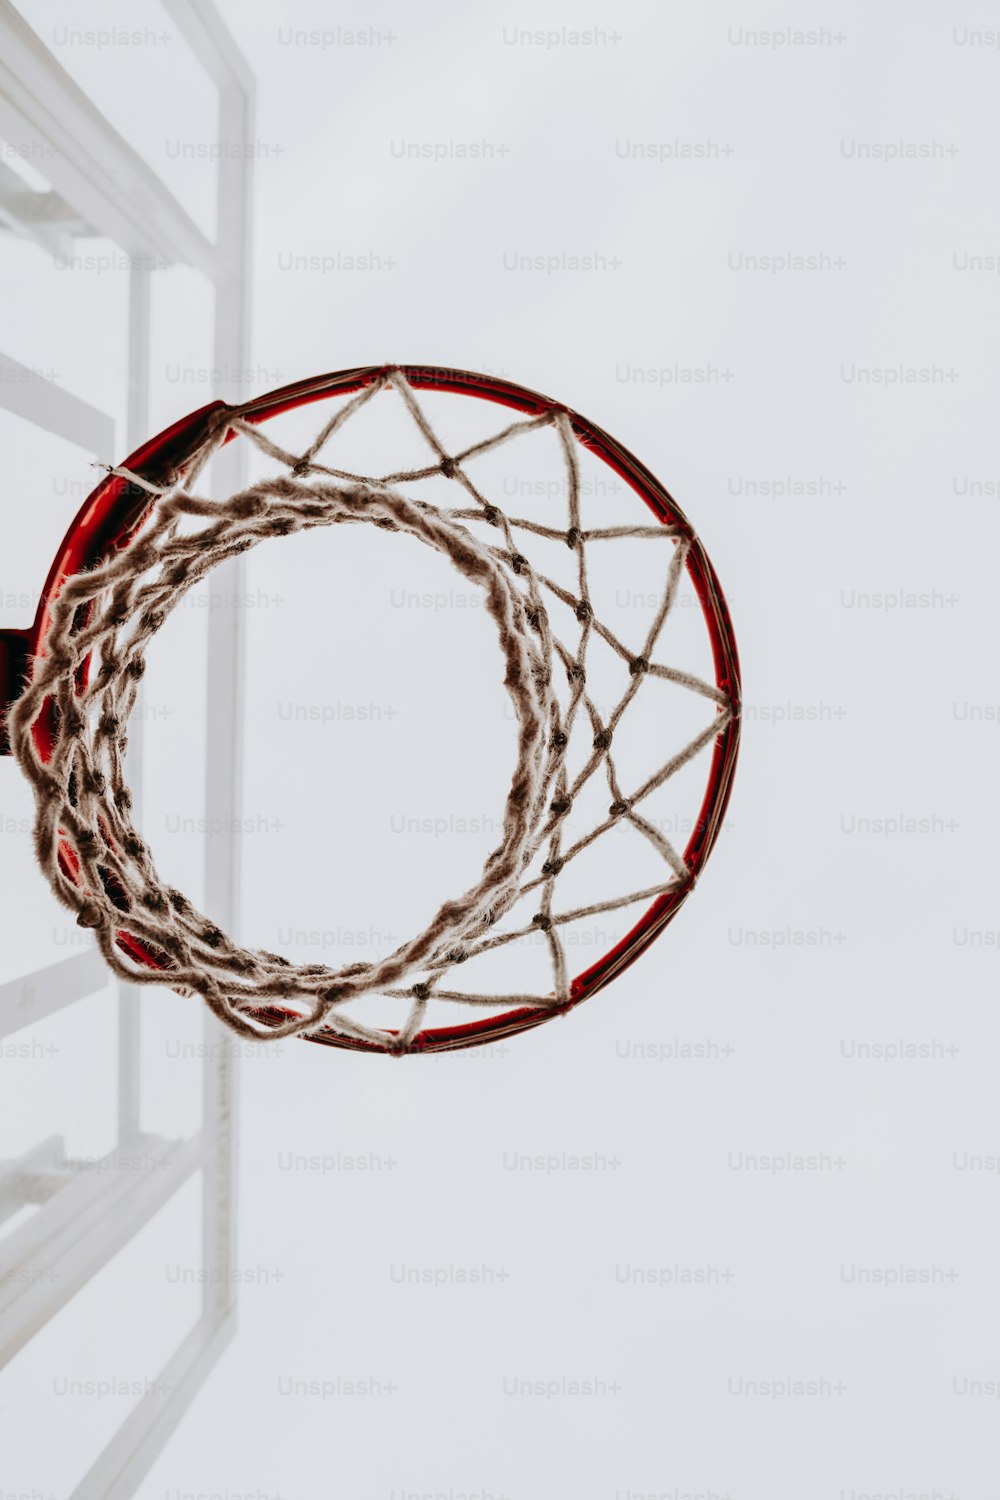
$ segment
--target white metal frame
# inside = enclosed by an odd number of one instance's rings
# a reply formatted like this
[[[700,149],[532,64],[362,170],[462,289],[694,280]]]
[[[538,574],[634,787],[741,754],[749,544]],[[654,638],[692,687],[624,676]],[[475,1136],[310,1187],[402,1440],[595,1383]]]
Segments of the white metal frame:
[[[0,1174],[0,1222],[27,1201],[41,1206],[0,1242],[0,1367],[8,1361],[170,1198],[197,1169],[202,1171],[204,1287],[200,1319],[81,1482],[70,1500],[128,1500],[235,1329],[235,1139],[238,1081],[235,1051],[225,1030],[205,1011],[202,1131],[192,1138],[173,1142],[140,1134],[138,1084],[140,1008],[136,989],[122,985],[119,1002],[119,1148],[141,1146],[150,1170],[73,1172],[63,1158],[60,1138],[51,1138]],[[85,228],[115,241],[140,263],[130,274],[129,396],[125,452],[148,436],[150,264],[186,263],[207,275],[216,293],[214,361],[229,382],[213,394],[238,400],[240,373],[248,365],[249,269],[252,152],[227,148],[219,154],[217,241],[207,240],[171,194],[61,67],[9,0],[0,0],[0,135],[31,158],[43,154],[55,201],[50,221],[26,229],[40,238]],[[209,612],[205,817],[239,827],[243,646],[240,610]],[[254,80],[209,0],[164,0],[169,14],[220,91],[219,138],[226,147],[243,146],[253,138]],[[108,974],[98,954],[85,952],[0,986],[0,1039],[107,986]],[[33,381],[0,380],[0,405],[104,457],[115,451],[112,419],[59,387],[36,377]],[[237,834],[205,840],[205,905],[217,920],[232,930],[238,919],[240,847]],[[240,445],[233,445],[216,463],[216,481],[229,490],[239,484]],[[141,797],[141,712],[131,732],[130,777]],[[0,177],[0,223],[16,221],[18,199],[13,184]],[[242,594],[238,559],[226,580],[231,598]],[[0,351],[0,371],[15,364]]]

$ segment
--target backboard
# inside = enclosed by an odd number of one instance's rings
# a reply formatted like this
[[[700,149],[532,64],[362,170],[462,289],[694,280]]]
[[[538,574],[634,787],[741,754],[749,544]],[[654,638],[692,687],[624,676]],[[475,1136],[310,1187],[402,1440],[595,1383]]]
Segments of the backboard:
[[[233,1180],[237,1053],[209,1015],[112,981],[85,933],[54,905],[34,868],[27,792],[10,757],[0,760],[0,900],[5,911],[0,986],[0,1436],[5,1489],[77,1497],[130,1496],[234,1329]],[[116,462],[150,432],[210,396],[240,397],[245,365],[253,80],[212,6],[173,0],[140,8],[104,6],[100,32],[81,29],[73,7],[2,2],[0,12],[0,250],[6,305],[0,349],[0,423],[9,498],[18,506],[17,547],[5,549],[0,591],[0,661],[17,671],[17,632],[30,624],[54,548],[98,478],[92,462]],[[185,610],[159,645],[129,745],[131,782],[173,865],[221,922],[237,920],[239,767],[236,728],[241,686],[239,571],[233,568]],[[222,460],[212,480],[232,487],[238,471]],[[142,732],[149,722],[158,726],[155,746]],[[143,107],[156,94],[173,104]]]

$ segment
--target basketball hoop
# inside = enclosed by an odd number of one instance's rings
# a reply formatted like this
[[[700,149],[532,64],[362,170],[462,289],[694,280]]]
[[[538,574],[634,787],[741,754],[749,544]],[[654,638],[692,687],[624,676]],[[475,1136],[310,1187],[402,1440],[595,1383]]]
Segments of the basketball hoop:
[[[253,1038],[299,1035],[328,1045],[397,1054],[470,1047],[523,1031],[573,1008],[617,976],[663,930],[688,896],[718,836],[730,792],[739,738],[739,668],[728,610],[707,553],[670,495],[636,459],[600,429],[555,402],[500,379],[453,370],[383,366],[347,371],[290,386],[235,408],[216,402],[174,425],[109,473],[83,506],[54,560],[32,630],[0,633],[0,708],[5,664],[12,698],[23,675],[31,677],[8,715],[9,746],[35,791],[35,854],[56,895],[94,935],[111,970],[132,982],[164,984],[200,996],[232,1031]],[[124,770],[126,734],[149,642],[181,598],[215,566],[263,541],[319,526],[362,524],[402,532],[443,554],[483,596],[498,635],[517,732],[517,757],[504,808],[502,835],[474,885],[440,906],[423,931],[373,963],[295,965],[279,955],[240,946],[162,879],[133,820]],[[589,551],[625,538],[667,549],[661,600],[642,642],[627,644],[602,619],[589,583]],[[564,463],[565,515],[542,523],[509,516],[469,470],[493,449],[550,428]],[[614,756],[622,720],[639,692],[657,678],[694,695],[706,708],[701,732],[659,755],[656,768],[637,785],[624,782]],[[627,825],[663,859],[662,881],[567,911],[556,906],[557,881],[564,867],[613,828]],[[375,478],[332,466],[333,438],[361,409],[382,398],[402,402],[428,456],[426,464]],[[485,994],[461,989],[454,972],[467,960],[543,933],[551,963],[550,992]],[[415,392],[447,393],[508,407],[517,415],[492,435],[454,453],[446,450]],[[644,813],[645,799],[701,755],[708,765],[701,809],[682,852]],[[659,661],[655,654],[684,578],[693,589],[711,651],[714,681]],[[599,459],[643,501],[656,522],[627,515],[614,527],[587,527],[580,508],[580,452]],[[250,442],[278,471],[221,502],[200,498],[194,487],[213,454],[230,441]],[[582,972],[572,976],[561,934],[568,923],[635,905],[643,908],[636,924]],[[598,639],[622,661],[627,684],[610,711],[600,713],[588,689],[588,651]],[[312,403],[332,403],[313,441],[301,453],[287,450],[264,431],[269,420]],[[595,775],[607,779],[607,810],[592,828],[569,842],[567,815]],[[530,560],[531,536],[566,544],[574,567],[573,587],[562,585]],[[371,1026],[350,1014],[353,1001],[381,996],[400,1017],[395,1025]],[[432,504],[410,493],[420,482],[445,478],[455,486],[455,506]],[[480,1013],[457,1025],[424,1027],[432,1000]],[[557,602],[576,639],[567,644],[551,616]],[[586,744],[582,765],[572,769],[570,747]]]

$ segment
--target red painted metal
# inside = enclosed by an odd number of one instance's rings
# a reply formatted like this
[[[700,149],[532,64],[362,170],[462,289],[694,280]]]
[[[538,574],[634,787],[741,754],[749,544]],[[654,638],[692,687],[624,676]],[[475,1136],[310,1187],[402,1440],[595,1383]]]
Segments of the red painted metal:
[[[685,566],[701,605],[712,649],[716,684],[734,705],[735,713],[716,737],[703,805],[683,855],[691,876],[682,884],[654,901],[623,939],[572,981],[570,1002],[560,1007],[525,1007],[460,1025],[423,1030],[415,1039],[410,1050],[433,1052],[481,1045],[532,1028],[580,1004],[630,965],[669,924],[688,896],[717,839],[730,795],[740,736],[740,679],[738,655],[728,608],[710,559],[675,500],[645,466],[601,429],[559,403],[500,378],[458,370],[403,365],[356,368],[292,384],[241,406],[240,415],[255,423],[324,398],[354,393],[397,368],[414,388],[474,396],[528,415],[565,411],[579,440],[632,488],[658,519],[692,538]],[[34,623],[27,631],[0,631],[0,721],[19,692],[28,655],[43,654],[51,606],[66,578],[128,544],[151,504],[147,491],[111,474],[89,496],[67,532],[49,571]],[[217,401],[191,414],[142,446],[123,465],[153,483],[163,484],[180,475],[205,440],[211,420],[225,405]],[[325,1026],[306,1040],[356,1051],[383,1052],[391,1049],[347,1038]],[[153,955],[122,933],[119,944],[134,958],[152,968],[163,967]],[[51,727],[43,713],[35,726],[36,741],[44,756],[50,743]],[[283,1019],[288,1013],[278,1006],[259,1010],[260,1019]]]

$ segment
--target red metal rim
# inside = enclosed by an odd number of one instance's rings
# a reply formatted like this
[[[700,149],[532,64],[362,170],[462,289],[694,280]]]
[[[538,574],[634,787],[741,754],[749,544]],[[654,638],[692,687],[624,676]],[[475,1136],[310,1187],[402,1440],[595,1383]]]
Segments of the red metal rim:
[[[636,960],[673,919],[694,885],[718,837],[730,795],[740,736],[740,680],[738,654],[728,607],[710,559],[676,501],[644,465],[603,430],[560,403],[500,378],[447,368],[385,365],[342,371],[289,385],[233,410],[255,423],[333,395],[349,395],[398,369],[414,388],[475,396],[530,415],[565,411],[579,440],[626,482],[663,523],[680,529],[692,539],[685,567],[699,600],[711,644],[716,685],[732,702],[734,713],[717,735],[700,813],[683,854],[691,876],[681,885],[653,901],[630,931],[602,957],[572,980],[569,1003],[557,1008],[525,1007],[463,1024],[424,1030],[411,1042],[410,1051],[434,1052],[482,1045],[534,1027],[579,1005]],[[42,654],[53,602],[66,578],[128,544],[150,507],[150,494],[122,478],[110,474],[91,494],[72,523],[53,561],[27,642],[31,655]],[[153,482],[164,483],[181,474],[206,439],[212,418],[227,408],[217,401],[187,416],[142,446],[125,461],[124,467]],[[350,1039],[325,1026],[304,1039],[354,1051],[389,1052],[391,1047]],[[123,933],[119,946],[152,969],[163,966]],[[44,713],[35,725],[36,742],[44,756],[49,746],[50,724]],[[256,1012],[262,1021],[285,1019],[290,1013],[277,1006]]]

